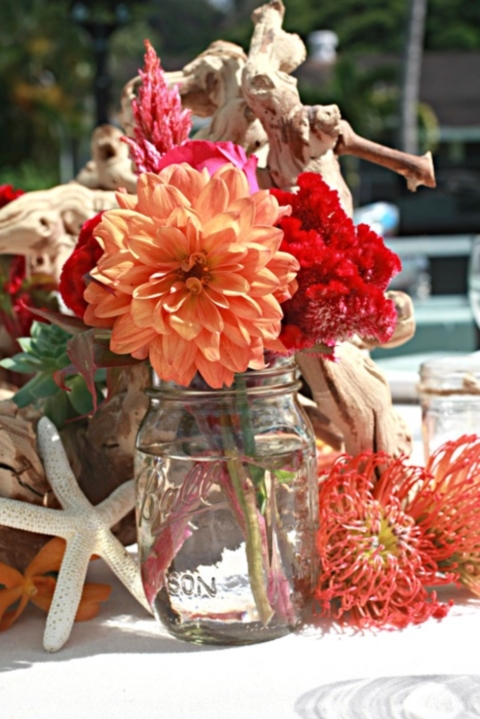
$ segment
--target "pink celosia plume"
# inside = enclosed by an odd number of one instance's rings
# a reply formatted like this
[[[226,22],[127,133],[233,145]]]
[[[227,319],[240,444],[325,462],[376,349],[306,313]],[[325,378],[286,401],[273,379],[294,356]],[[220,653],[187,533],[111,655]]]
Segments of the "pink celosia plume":
[[[142,83],[138,92],[138,98],[133,100],[132,107],[134,122],[134,138],[124,137],[123,140],[129,145],[131,157],[135,164],[137,173],[158,171],[160,158],[168,151],[186,141],[191,129],[191,110],[182,109],[181,99],[177,87],[170,88],[167,84],[161,64],[150,42],[145,40],[146,49],[144,70],[139,72]]]

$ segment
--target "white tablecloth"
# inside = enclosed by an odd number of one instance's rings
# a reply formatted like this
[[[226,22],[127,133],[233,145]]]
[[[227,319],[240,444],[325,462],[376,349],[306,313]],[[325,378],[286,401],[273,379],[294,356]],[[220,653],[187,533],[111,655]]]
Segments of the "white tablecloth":
[[[480,601],[463,590],[449,587],[439,592],[443,599],[456,599],[448,617],[398,631],[345,631],[325,621],[273,642],[243,647],[198,647],[167,637],[100,560],[92,563],[88,579],[113,584],[113,593],[96,620],[75,625],[69,641],[61,651],[50,656],[41,649],[46,615],[32,606],[13,629],[0,635],[0,719],[236,719],[447,719],[480,717],[480,656],[476,643],[480,634]]]

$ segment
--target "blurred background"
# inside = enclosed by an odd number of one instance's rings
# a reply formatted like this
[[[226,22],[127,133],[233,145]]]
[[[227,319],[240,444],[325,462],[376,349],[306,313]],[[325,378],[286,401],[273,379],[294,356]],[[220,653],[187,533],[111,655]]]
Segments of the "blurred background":
[[[480,224],[480,2],[459,0],[286,0],[285,30],[299,33],[308,48],[308,60],[295,72],[304,104],[336,103],[356,132],[374,141],[416,154],[433,153],[438,189],[419,188],[415,194],[407,191],[403,177],[353,157],[342,158],[343,170],[357,207],[357,219],[375,224],[404,259],[404,271],[396,283],[419,301],[439,297],[448,304],[439,304],[440,343],[445,342],[445,317],[454,309],[448,325],[457,327],[447,343],[450,348],[459,342],[466,351],[478,346],[478,335],[467,303],[467,267],[471,244]],[[252,28],[250,14],[262,0],[12,0],[0,4],[0,182],[30,191],[71,180],[89,158],[91,132],[99,123],[117,124],[121,88],[143,66],[144,38],[149,38],[167,71],[181,68],[216,39],[230,40],[248,49]],[[400,352],[422,350],[413,341]]]

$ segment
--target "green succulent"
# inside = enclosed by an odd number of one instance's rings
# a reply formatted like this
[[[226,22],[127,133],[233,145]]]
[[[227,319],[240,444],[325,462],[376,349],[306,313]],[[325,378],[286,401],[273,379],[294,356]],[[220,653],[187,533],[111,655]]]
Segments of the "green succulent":
[[[92,413],[94,406],[92,397],[83,376],[81,376],[69,358],[67,346],[73,335],[56,325],[34,322],[31,329],[31,337],[18,339],[22,351],[12,357],[1,360],[0,365],[9,371],[35,375],[13,395],[13,400],[20,408],[32,404],[39,408],[60,428],[66,420]],[[98,370],[95,376],[95,385],[98,398],[102,400],[101,385],[105,378],[105,370]]]

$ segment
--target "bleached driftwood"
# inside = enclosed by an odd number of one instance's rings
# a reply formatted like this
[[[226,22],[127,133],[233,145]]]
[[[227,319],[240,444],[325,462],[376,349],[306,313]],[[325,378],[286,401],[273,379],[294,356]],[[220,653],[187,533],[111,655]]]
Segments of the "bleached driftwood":
[[[384,451],[394,456],[411,453],[412,443],[412,435],[409,429],[393,407],[389,385],[383,374],[365,351],[346,341],[336,348],[336,361],[328,360],[321,355],[305,352],[297,353],[296,358],[303,376],[310,387],[314,401],[331,424],[343,434],[346,453],[353,455],[369,450],[376,451]]]
[[[130,159],[128,146],[120,140],[124,133],[112,125],[105,124],[96,128],[92,134],[91,147],[91,158],[75,177],[76,182],[90,189],[113,190],[124,188],[133,195],[136,191],[136,176],[132,170],[132,163]]]
[[[274,1],[260,7],[253,14],[254,29],[247,60],[242,77],[242,87],[246,100],[256,116],[260,119],[269,140],[269,149],[266,169],[260,171],[260,181],[263,187],[273,186],[287,189],[295,187],[298,174],[305,171],[319,172],[327,182],[338,190],[345,210],[352,215],[351,194],[341,174],[338,161],[334,153],[340,130],[340,112],[336,105],[307,107],[303,105],[299,96],[296,80],[289,73],[304,61],[306,54],[304,44],[298,36],[284,31],[282,25],[285,10],[283,3]]]
[[[117,206],[114,192],[90,189],[76,183],[69,183],[44,190],[26,193],[0,209],[0,254],[15,254],[27,256],[30,263],[41,265],[43,271],[51,274],[58,280],[62,266],[74,247],[82,224],[101,210],[110,209]]]

